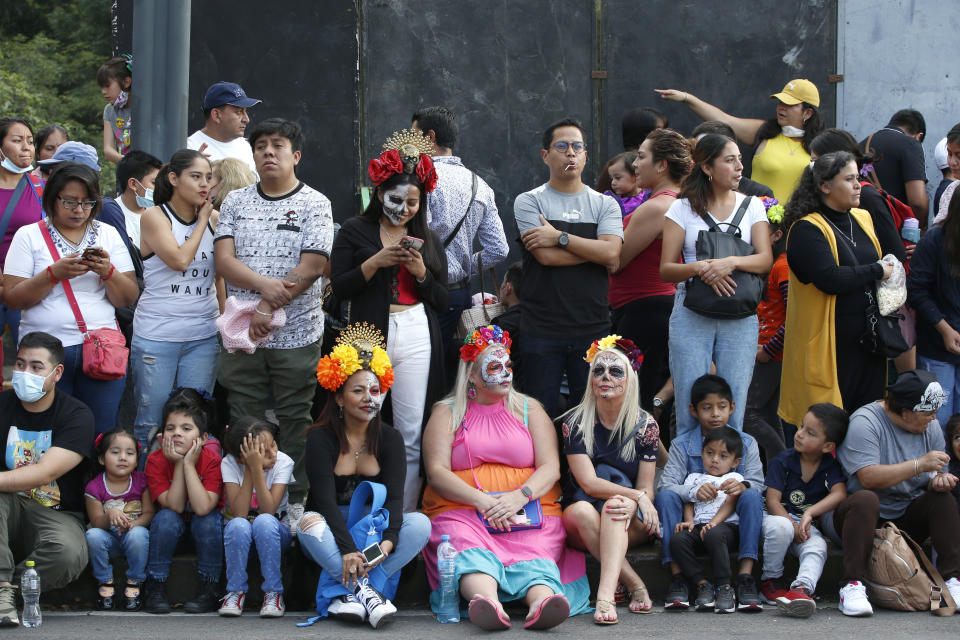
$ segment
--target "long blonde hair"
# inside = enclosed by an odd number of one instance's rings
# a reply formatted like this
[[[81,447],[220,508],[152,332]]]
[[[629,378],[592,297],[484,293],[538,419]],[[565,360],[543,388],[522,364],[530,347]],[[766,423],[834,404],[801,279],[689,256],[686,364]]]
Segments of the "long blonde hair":
[[[231,191],[251,185],[256,182],[256,176],[245,162],[235,158],[225,158],[212,163],[212,171],[218,182],[219,190],[212,203],[214,209],[219,210],[224,199]]]
[[[608,444],[616,443],[619,448],[619,457],[628,463],[636,458],[636,442],[646,431],[649,415],[639,406],[639,380],[626,355],[618,349],[606,349],[597,353],[610,353],[615,355],[625,369],[627,382],[622,404],[614,427],[611,432]],[[579,433],[583,441],[586,450],[591,457],[594,449],[594,427],[596,420],[596,400],[592,384],[588,379],[582,402],[561,415],[561,419],[569,425],[573,433]],[[640,423],[644,424],[638,433],[629,442],[625,442],[635,426]]]
[[[476,362],[468,362],[460,360],[458,364],[458,370],[455,384],[449,395],[439,401],[435,405],[447,405],[451,411],[450,431],[455,432],[462,422],[468,408],[469,399],[468,395],[469,379],[473,372],[477,367]],[[520,421],[524,422],[524,406],[531,398],[519,392],[511,385],[504,402],[505,407]],[[489,346],[499,346],[498,342]],[[478,361],[483,352],[477,355]]]

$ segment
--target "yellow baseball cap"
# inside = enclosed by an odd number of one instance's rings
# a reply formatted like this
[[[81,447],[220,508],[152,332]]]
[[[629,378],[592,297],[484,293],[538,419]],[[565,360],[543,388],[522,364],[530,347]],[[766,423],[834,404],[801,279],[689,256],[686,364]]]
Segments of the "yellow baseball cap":
[[[818,107],[820,102],[819,92],[816,86],[810,81],[806,79],[794,79],[787,83],[781,92],[769,96],[787,105],[795,105],[803,102]]]

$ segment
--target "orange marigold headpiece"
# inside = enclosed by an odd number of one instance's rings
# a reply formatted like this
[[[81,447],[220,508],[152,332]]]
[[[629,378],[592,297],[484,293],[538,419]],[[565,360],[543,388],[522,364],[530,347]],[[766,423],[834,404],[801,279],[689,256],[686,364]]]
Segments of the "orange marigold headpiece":
[[[368,369],[378,377],[382,395],[388,391],[394,380],[394,375],[390,360],[384,347],[384,340],[380,331],[367,322],[351,324],[341,332],[331,353],[321,359],[317,366],[316,375],[319,382],[326,390],[336,392],[352,374],[361,369]]]

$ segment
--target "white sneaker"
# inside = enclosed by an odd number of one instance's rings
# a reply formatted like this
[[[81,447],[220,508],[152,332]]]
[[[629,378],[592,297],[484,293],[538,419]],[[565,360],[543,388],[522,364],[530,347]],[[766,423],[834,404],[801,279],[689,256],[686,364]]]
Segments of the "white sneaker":
[[[373,587],[369,585],[369,580],[363,577],[358,583],[354,593],[357,599],[364,607],[368,615],[368,621],[375,630],[382,624],[389,622],[392,617],[397,611],[396,607]]]
[[[954,601],[954,604],[960,607],[960,580],[954,577],[946,581],[946,585]]]
[[[263,603],[259,615],[263,618],[275,618],[282,617],[285,612],[285,604],[282,592],[269,592],[264,595]]]
[[[305,507],[304,503],[299,503],[289,502],[287,508],[285,521],[295,538],[297,534],[297,526],[305,511]]]
[[[839,611],[845,615],[857,617],[870,616],[873,614],[873,609],[867,597],[865,587],[858,581],[851,581],[840,589]]]
[[[336,619],[349,622],[362,623],[366,618],[367,612],[363,605],[351,594],[335,597],[328,608],[328,614]]]
[[[220,616],[233,617],[241,616],[245,599],[245,593],[238,591],[231,591],[226,594],[222,600],[222,604],[218,611]]]

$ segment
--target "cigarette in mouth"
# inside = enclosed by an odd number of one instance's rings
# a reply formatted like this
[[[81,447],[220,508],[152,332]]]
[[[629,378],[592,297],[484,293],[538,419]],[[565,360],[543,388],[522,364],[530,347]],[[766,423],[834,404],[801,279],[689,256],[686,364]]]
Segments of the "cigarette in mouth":
[[[568,171],[576,169],[576,163],[572,162],[566,166],[564,170]]]

